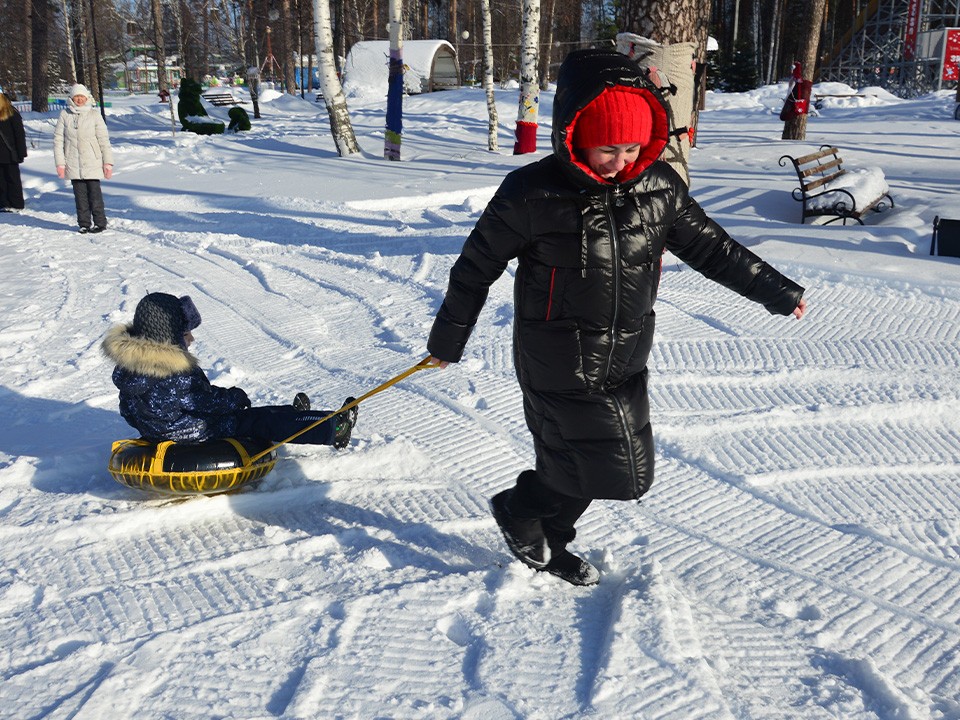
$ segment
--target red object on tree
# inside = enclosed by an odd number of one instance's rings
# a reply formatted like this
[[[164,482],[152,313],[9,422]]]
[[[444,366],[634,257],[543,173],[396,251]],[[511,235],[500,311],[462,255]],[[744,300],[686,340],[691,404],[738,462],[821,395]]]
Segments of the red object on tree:
[[[788,94],[780,114],[780,119],[785,122],[800,115],[806,115],[809,111],[809,102],[812,90],[812,82],[802,77],[802,68],[800,62],[794,62]]]
[[[531,153],[536,151],[536,136],[538,124],[518,120],[515,133],[516,139],[514,150],[514,155],[521,154]]]

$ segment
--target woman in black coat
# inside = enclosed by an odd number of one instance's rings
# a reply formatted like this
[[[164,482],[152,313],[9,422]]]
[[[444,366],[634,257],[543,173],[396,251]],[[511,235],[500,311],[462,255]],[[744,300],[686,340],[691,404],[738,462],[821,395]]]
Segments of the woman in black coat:
[[[552,155],[509,174],[484,211],[452,269],[448,288],[427,343],[434,364],[458,362],[491,286],[514,257],[520,259],[515,280],[514,359],[536,455],[536,469],[521,472],[515,487],[495,495],[490,504],[512,553],[532,568],[549,571],[576,585],[599,582],[598,569],[565,549],[575,535],[574,525],[593,499],[639,499],[650,487],[654,474],[654,448],[647,393],[647,364],[653,340],[662,255],[666,249],[709,278],[766,307],[770,313],[803,317],[806,307],[803,288],[781,275],[707,217],[671,166],[657,159],[667,142],[668,118],[658,93],[635,62],[614,51],[588,50],[571,52],[560,69],[553,113]]]
[[[24,200],[19,166],[27,156],[26,139],[22,118],[7,96],[0,92],[0,211],[6,212],[12,209],[24,209]]]

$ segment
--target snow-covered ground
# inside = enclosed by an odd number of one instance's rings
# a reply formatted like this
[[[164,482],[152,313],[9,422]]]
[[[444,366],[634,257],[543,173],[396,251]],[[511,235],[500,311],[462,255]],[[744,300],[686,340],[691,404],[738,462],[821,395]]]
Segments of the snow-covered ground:
[[[574,546],[605,574],[596,588],[576,588],[513,562],[488,511],[487,500],[533,461],[511,363],[511,272],[495,285],[462,364],[418,373],[363,403],[350,449],[283,447],[277,468],[255,488],[237,494],[172,501],[122,488],[105,471],[111,440],[129,436],[98,344],[111,323],[130,320],[137,300],[150,290],[191,295],[204,317],[194,349],[215,383],[244,386],[256,403],[287,402],[301,389],[323,406],[369,390],[424,358],[427,334],[461,243],[504,174],[534,158],[510,156],[518,91],[500,92],[501,153],[486,152],[485,95],[474,89],[405,98],[403,162],[382,161],[383,100],[354,98],[350,107],[364,155],[337,158],[322,104],[274,96],[250,133],[215,137],[171,134],[169,114],[152,96],[113,99],[108,119],[118,166],[104,188],[111,228],[101,235],[77,235],[72,193],[54,174],[51,137],[56,115],[25,114],[32,148],[23,169],[28,210],[0,216],[0,559],[0,716],[15,718],[461,718],[472,720],[591,718],[729,718],[960,719],[960,260],[928,256],[933,216],[960,217],[960,124],[952,120],[952,91],[904,102],[883,94],[827,100],[804,142],[780,141],[783,85],[743,94],[710,95],[692,160],[693,194],[732,234],[808,288],[809,314],[802,322],[769,315],[668,257],[664,267],[651,379],[659,477],[641,504],[598,502],[587,512]],[[837,145],[850,166],[882,166],[897,206],[860,226],[800,226],[792,166],[778,166],[779,156],[812,151],[824,143]],[[547,151],[552,93],[543,94],[539,155]]]

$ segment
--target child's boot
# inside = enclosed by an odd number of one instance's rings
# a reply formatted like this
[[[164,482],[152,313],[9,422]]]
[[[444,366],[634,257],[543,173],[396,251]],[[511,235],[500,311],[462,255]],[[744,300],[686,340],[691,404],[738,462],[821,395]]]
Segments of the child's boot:
[[[335,417],[334,441],[333,444],[336,449],[344,449],[349,443],[352,431],[356,424],[358,416],[358,406],[354,406],[348,410],[343,411]],[[355,397],[348,397],[344,402],[342,407],[350,404],[355,401]]]

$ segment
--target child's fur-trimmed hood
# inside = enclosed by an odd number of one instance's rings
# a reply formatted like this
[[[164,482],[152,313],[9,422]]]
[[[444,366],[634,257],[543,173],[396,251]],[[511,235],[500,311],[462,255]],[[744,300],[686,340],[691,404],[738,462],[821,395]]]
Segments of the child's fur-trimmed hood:
[[[110,329],[101,345],[103,354],[121,368],[132,373],[160,378],[189,372],[198,366],[198,361],[192,354],[182,347],[166,343],[162,343],[129,334],[133,325],[115,325]]]

